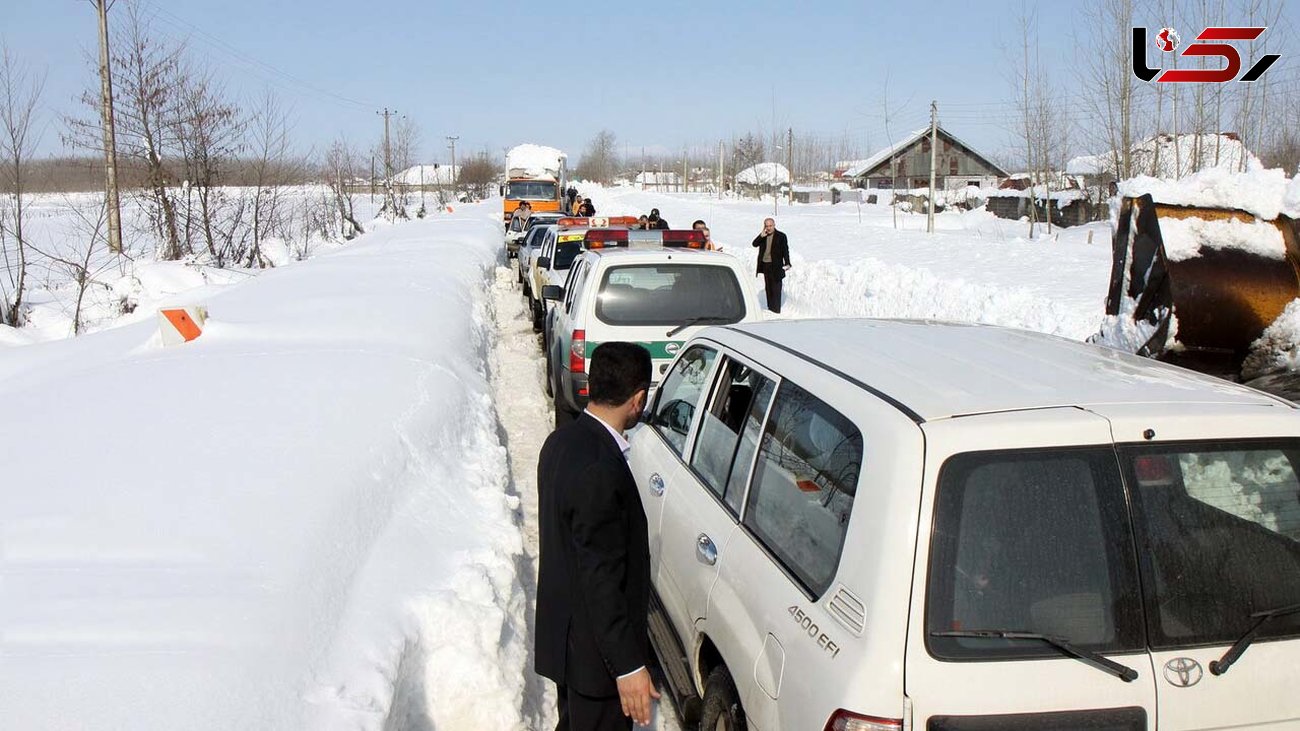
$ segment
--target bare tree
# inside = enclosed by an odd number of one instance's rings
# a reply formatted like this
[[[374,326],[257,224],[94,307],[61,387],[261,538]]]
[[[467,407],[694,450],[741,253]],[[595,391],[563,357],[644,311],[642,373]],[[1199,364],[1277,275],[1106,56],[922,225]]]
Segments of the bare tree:
[[[177,260],[186,253],[182,245],[177,218],[176,203],[170,187],[177,180],[168,162],[178,156],[177,121],[182,115],[183,92],[186,85],[184,62],[186,48],[183,43],[167,41],[153,31],[150,17],[144,13],[139,3],[132,0],[124,3],[125,14],[115,28],[111,42],[115,112],[118,153],[124,164],[140,166],[143,173],[143,200],[150,223],[164,244],[162,259]],[[102,151],[100,120],[100,89],[98,83],[81,95],[87,118],[67,117],[68,133],[64,142],[80,149]]]
[[[269,91],[264,94],[249,121],[249,162],[251,166],[252,208],[251,218],[252,240],[246,263],[248,267],[265,268],[269,264],[262,252],[263,240],[269,235],[274,235],[282,226],[285,199],[284,187],[302,176],[301,165],[291,157],[291,143],[292,123],[289,111],[282,106],[274,95]]]
[[[245,199],[222,188],[222,170],[241,152],[246,123],[237,107],[227,99],[223,89],[209,74],[186,74],[187,83],[182,87],[180,113],[173,123],[185,171],[185,227],[187,248],[194,250],[191,235],[196,231],[212,260],[219,268],[243,258],[246,229],[243,225]]]
[[[466,159],[460,167],[458,180],[466,189],[472,198],[484,198],[492,188],[502,167],[502,163],[495,161],[487,151],[483,151]]]
[[[620,167],[616,147],[616,135],[608,129],[603,129],[589,142],[575,170],[576,175],[583,179],[595,181],[605,184],[612,182],[615,172]]]
[[[338,139],[327,152],[325,160],[326,173],[329,177],[334,205],[338,215],[338,222],[341,234],[346,241],[365,233],[364,228],[356,219],[355,214],[354,198],[351,190],[359,178],[356,152],[344,139]]]
[[[0,46],[0,183],[5,194],[11,198],[10,224],[7,228],[0,219],[0,243],[7,276],[5,281],[0,282],[0,320],[14,327],[22,324],[21,309],[26,286],[28,263],[27,252],[29,243],[24,229],[26,213],[24,209],[28,167],[40,137],[35,114],[44,88],[45,75],[35,73],[17,61],[6,46]],[[12,260],[3,233],[6,229],[12,231],[15,247],[16,261]]]
[[[1083,26],[1094,29],[1095,36],[1085,43],[1077,43],[1082,63],[1078,64],[1081,85],[1086,91],[1084,98],[1089,111],[1098,124],[1094,126],[1100,141],[1108,151],[1114,175],[1121,180],[1133,176],[1132,158],[1135,136],[1135,106],[1137,94],[1131,69],[1131,29],[1134,24],[1133,0],[1096,0],[1085,8]]]

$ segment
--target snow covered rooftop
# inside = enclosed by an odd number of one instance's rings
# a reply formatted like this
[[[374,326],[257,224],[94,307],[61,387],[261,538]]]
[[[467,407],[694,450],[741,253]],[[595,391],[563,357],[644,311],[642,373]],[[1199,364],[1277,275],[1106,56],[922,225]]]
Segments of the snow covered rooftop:
[[[879,151],[867,158],[857,161],[843,171],[842,176],[847,178],[859,176],[869,172],[890,158],[900,154],[908,148],[930,134],[930,127],[926,126],[911,133],[897,143]],[[939,125],[938,133],[951,139],[971,154],[984,158],[977,153],[974,148]],[[998,169],[992,162],[985,159],[986,163]]]
[[[787,168],[782,164],[773,162],[763,162],[740,171],[735,177],[737,184],[760,185],[778,185],[790,183],[790,174]]]
[[[1139,174],[1160,178],[1173,178],[1185,176],[1201,170],[1217,168],[1232,172],[1241,170],[1259,161],[1235,134],[1228,133],[1212,134],[1180,134],[1176,136],[1162,133],[1145,139],[1135,144],[1131,153],[1133,170]],[[1097,175],[1114,172],[1115,163],[1110,153],[1075,157],[1067,162],[1066,173],[1078,175]]]
[[[451,185],[453,181],[452,166],[443,164],[436,165],[418,165],[407,169],[394,176],[397,182],[408,185]],[[461,172],[461,166],[457,165],[456,170],[456,176]]]

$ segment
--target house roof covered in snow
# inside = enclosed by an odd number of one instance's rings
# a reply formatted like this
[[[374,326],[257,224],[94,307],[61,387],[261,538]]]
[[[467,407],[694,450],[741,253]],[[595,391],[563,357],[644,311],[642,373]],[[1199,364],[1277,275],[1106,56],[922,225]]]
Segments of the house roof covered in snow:
[[[1132,147],[1131,162],[1134,174],[1169,179],[1184,177],[1203,170],[1220,169],[1230,172],[1242,171],[1258,160],[1246,147],[1239,137],[1233,133],[1202,134],[1188,133],[1176,135],[1162,133],[1140,140]],[[1110,153],[1074,157],[1066,163],[1067,174],[1088,175],[1115,174],[1115,161]]]
[[[393,179],[399,183],[409,185],[420,185],[423,181],[423,185],[451,185],[453,181],[452,166],[444,164],[415,165],[397,174]],[[456,176],[461,172],[461,166],[456,165]]]
[[[846,178],[854,178],[869,174],[893,158],[900,156],[907,149],[922,142],[930,133],[930,127],[926,126],[911,133],[896,144],[881,150],[845,169],[842,176]],[[962,148],[965,152],[981,161],[1003,178],[1008,174],[999,166],[980,154],[970,145],[959,139],[939,125],[937,135],[944,138]]]
[[[745,169],[736,174],[735,179],[738,184],[757,185],[779,185],[789,183],[791,178],[788,169],[779,163],[771,162],[763,162]]]

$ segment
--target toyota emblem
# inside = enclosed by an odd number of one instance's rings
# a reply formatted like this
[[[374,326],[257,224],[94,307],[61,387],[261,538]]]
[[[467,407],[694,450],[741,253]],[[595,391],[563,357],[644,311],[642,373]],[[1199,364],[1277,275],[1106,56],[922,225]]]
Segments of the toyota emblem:
[[[1203,673],[1201,666],[1196,660],[1186,657],[1180,657],[1169,660],[1164,667],[1164,676],[1169,683],[1177,687],[1190,687],[1195,685],[1202,679]]]

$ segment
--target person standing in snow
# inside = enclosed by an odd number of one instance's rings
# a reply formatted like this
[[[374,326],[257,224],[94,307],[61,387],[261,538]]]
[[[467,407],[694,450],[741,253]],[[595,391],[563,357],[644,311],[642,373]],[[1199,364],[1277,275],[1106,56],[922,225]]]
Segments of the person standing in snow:
[[[786,273],[791,267],[789,255],[788,242],[786,234],[776,229],[774,218],[765,218],[761,233],[752,241],[752,246],[760,249],[757,264],[757,274],[762,275],[764,279],[769,312],[777,313],[781,312],[783,280]]]
[[[648,218],[649,229],[669,229],[668,221],[660,217],[660,211],[656,208],[652,208]]]
[[[651,384],[652,366],[648,351],[634,343],[606,342],[596,348],[590,361],[589,406],[576,421],[552,432],[542,447],[538,461],[539,560],[534,647],[536,672],[557,684],[559,720],[557,731],[628,731],[634,722],[648,724],[653,700],[659,698],[646,667],[650,657],[647,633],[650,584],[647,520],[626,457],[629,446],[622,433],[638,422]]]
[[[579,215],[586,217],[595,216],[596,210],[590,198],[584,198],[582,203],[579,208]]]
[[[526,200],[518,204],[516,208],[512,213],[508,229],[510,231],[522,231],[531,213],[531,206]]]

